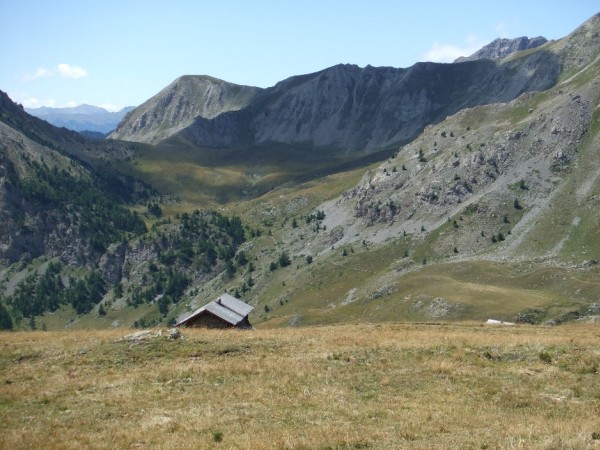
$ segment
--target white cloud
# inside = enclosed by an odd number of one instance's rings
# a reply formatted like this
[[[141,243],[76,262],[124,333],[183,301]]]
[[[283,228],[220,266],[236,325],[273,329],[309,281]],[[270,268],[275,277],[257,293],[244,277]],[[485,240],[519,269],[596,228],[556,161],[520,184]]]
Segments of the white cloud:
[[[80,66],[62,63],[57,65],[57,70],[60,75],[66,78],[76,79],[81,78],[88,76],[88,72]],[[27,82],[35,80],[40,78],[53,76],[56,74],[54,72],[46,68],[40,67],[33,74],[27,73],[23,75],[21,79],[23,82]]]
[[[30,96],[26,94],[19,94],[15,95],[10,93],[10,98],[17,103],[21,104],[26,108],[39,108],[44,106],[51,107],[55,107],[57,103],[55,99],[47,99],[41,100],[35,97]]]
[[[8,95],[15,103],[21,104],[26,108],[33,108],[48,107],[57,108],[74,107],[83,104],[94,104],[86,100],[80,101],[73,100],[65,101],[58,101],[53,98],[49,98],[41,99],[33,96],[25,92],[13,93],[9,92]],[[120,111],[123,107],[110,103],[104,103],[96,105],[112,112]]]
[[[76,79],[81,78],[88,76],[88,72],[84,69],[78,66],[62,63],[57,66],[59,72],[63,77]]]
[[[105,109],[110,112],[116,112],[121,110],[122,108],[113,104],[109,103],[105,103],[98,105],[98,106]]]
[[[466,37],[463,45],[457,45],[445,43],[434,42],[430,50],[424,53],[423,57],[425,61],[439,62],[444,63],[452,62],[457,58],[461,56],[468,56],[480,49],[485,44],[480,41],[480,39],[475,36],[469,35],[471,36]]]
[[[45,68],[39,67],[34,74],[26,74],[22,77],[22,81],[26,82],[35,80],[39,78],[47,77],[55,75],[53,73],[53,72]]]
[[[94,104],[86,100],[82,101],[69,100],[60,102],[52,98],[40,99],[23,92],[18,93],[8,93],[9,97],[16,103],[21,104],[26,108],[35,108],[46,107],[59,108],[74,107],[83,104]],[[106,109],[107,111],[114,112],[120,111],[123,107],[108,103],[103,103],[96,106]]]

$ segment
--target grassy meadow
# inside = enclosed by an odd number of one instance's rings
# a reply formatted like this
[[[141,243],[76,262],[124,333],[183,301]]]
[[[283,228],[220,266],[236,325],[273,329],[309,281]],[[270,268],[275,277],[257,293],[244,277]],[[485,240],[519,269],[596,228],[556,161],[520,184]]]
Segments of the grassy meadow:
[[[557,327],[528,326],[492,327],[474,323],[432,324],[365,324],[250,331],[183,330],[186,339],[174,341],[161,337],[135,342],[121,339],[128,330],[0,333],[0,449],[156,448],[337,449],[370,448],[500,448],[527,449],[600,448],[600,328],[595,324],[570,324]]]

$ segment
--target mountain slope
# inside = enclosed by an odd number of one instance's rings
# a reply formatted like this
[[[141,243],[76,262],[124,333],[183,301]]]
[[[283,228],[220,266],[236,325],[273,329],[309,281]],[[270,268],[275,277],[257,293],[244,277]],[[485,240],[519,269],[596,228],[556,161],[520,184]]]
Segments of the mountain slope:
[[[60,146],[69,145],[74,143],[77,145],[86,142],[84,138],[78,134],[72,131],[57,128],[42,120],[32,116],[26,112],[22,106],[16,104],[10,99],[6,93],[0,91],[0,120],[17,131],[21,132],[31,139],[41,144],[56,148]]]
[[[77,133],[56,129],[48,124],[23,113],[22,117],[10,116],[12,120],[0,121],[0,214],[2,225],[0,236],[0,259],[9,264],[20,260],[25,263],[39,256],[58,256],[74,265],[85,265],[108,245],[130,233],[136,234],[145,229],[144,223],[119,204],[135,197],[135,184],[131,181],[110,173],[94,170],[61,149],[61,145],[66,144],[72,149],[77,145],[76,138],[81,138]],[[10,115],[10,111],[18,111],[18,106],[5,103],[3,113]],[[14,124],[25,126],[32,139],[19,130]],[[84,147],[87,141],[83,140],[80,145]]]
[[[99,139],[87,138],[77,132],[63,128],[59,128],[45,121],[27,113],[23,107],[14,103],[5,92],[0,91],[0,121],[38,144],[63,153],[68,154],[97,168],[102,166],[104,170],[115,170],[107,167],[111,161],[120,161],[133,158],[138,150],[135,144],[115,140],[108,142]]]
[[[552,60],[544,55],[535,55],[534,60],[499,66],[485,61],[478,61],[466,66],[428,63],[419,63],[408,69],[400,69],[347,66],[337,66],[314,75],[304,80],[290,80],[277,86],[270,92],[263,93],[263,97],[267,97],[254,113],[250,124],[256,142],[308,142],[319,147],[332,147],[345,150],[373,150],[411,139],[429,123],[434,123],[467,106],[510,100],[523,91],[546,89],[555,81],[558,71]]]
[[[155,143],[163,140],[191,124],[196,117],[211,119],[224,112],[242,109],[260,92],[260,88],[237,85],[206,76],[182,76],[169,85],[156,95],[129,113],[109,137],[113,139],[120,139],[139,142]]]
[[[74,131],[90,131],[99,132],[105,134],[114,130],[128,112],[134,109],[133,106],[124,108],[117,112],[110,112],[105,109],[91,105],[80,105],[76,107],[62,108],[52,108],[48,107],[34,108],[27,108],[26,112],[34,116],[44,120],[58,127],[64,127]]]
[[[0,130],[0,306],[5,317],[7,311],[17,327],[24,327],[23,319],[29,319],[28,327],[35,328],[35,318],[43,319],[46,327],[48,313],[64,327],[80,320],[94,310],[101,318],[116,308],[118,316],[133,314],[127,325],[146,323],[148,313],[153,321],[163,319],[184,294],[190,283],[197,284],[215,277],[223,271],[235,271],[232,261],[238,247],[245,239],[241,220],[209,211],[185,212],[174,225],[169,218],[162,222],[154,221],[153,231],[148,232],[144,219],[161,216],[160,206],[148,199],[151,192],[141,184],[114,171],[112,158],[108,158],[118,142],[90,141],[73,132],[55,127],[26,113],[2,94]],[[97,164],[88,164],[74,157],[78,153],[86,155]],[[145,202],[144,217],[139,214],[140,202]]]
[[[561,66],[560,82],[548,91],[523,94],[511,102],[464,109],[439,124],[427,127],[422,135],[402,148],[376,171],[367,173],[360,184],[325,208],[339,221],[343,215],[352,223],[360,222],[369,226],[382,222],[395,228],[394,235],[403,230],[418,234],[423,225],[428,231],[445,225],[448,219],[462,213],[471,216],[475,227],[485,228],[487,220],[503,216],[502,211],[524,219],[549,205],[547,201],[565,189],[565,184],[576,183],[581,197],[594,190],[598,167],[594,149],[598,139],[598,106],[600,98],[597,86],[600,81],[600,15],[596,15],[563,40],[552,43],[543,53],[552,53]],[[482,252],[481,234],[470,230],[463,233],[473,239],[469,251]],[[395,214],[386,205],[390,200],[396,204]],[[515,196],[523,204],[521,209],[514,207]],[[574,213],[575,203],[570,203],[569,214]],[[484,210],[488,218],[480,217]],[[492,230],[484,230],[489,237]],[[491,246],[493,254],[498,248]],[[326,221],[331,227],[337,224]],[[470,211],[482,207],[482,211]]]
[[[197,116],[191,124],[177,132],[186,123],[166,127],[172,135],[161,141],[159,132],[153,131],[161,121],[151,121],[148,128],[141,128],[142,120],[125,120],[124,125],[139,127],[133,134],[125,130],[112,134],[127,140],[153,142],[158,139],[155,145],[142,147],[139,156],[130,167],[130,174],[147,181],[165,192],[178,193],[187,201],[214,204],[256,196],[288,182],[296,183],[383,159],[400,143],[410,141],[428,125],[439,121],[461,109],[475,105],[509,101],[523,92],[546,89],[556,83],[560,69],[560,61],[555,53],[537,51],[521,58],[500,62],[482,60],[459,64],[420,63],[408,69],[381,68],[340,65],[312,74],[290,78],[259,92],[245,108],[221,113],[211,118]],[[139,107],[129,116],[162,118],[162,108],[149,109],[142,115]]]

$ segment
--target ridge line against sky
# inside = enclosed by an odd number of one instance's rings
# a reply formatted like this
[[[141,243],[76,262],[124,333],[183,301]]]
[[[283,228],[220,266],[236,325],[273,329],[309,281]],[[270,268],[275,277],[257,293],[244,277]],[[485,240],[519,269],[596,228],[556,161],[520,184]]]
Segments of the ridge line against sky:
[[[597,0],[559,1],[555,0],[505,1],[493,4],[477,1],[448,2],[444,1],[416,2],[384,0],[359,1],[351,0],[262,1],[126,0],[85,1],[63,0],[0,0],[0,53],[3,63],[0,73],[0,90],[6,91],[13,100],[27,107],[63,107],[89,103],[113,111],[129,105],[139,105],[180,76],[187,74],[208,75],[238,84],[268,87],[290,76],[315,72],[340,63],[380,66],[408,67],[419,61],[450,62],[459,56],[467,56],[498,37],[543,36],[551,40],[564,37],[600,10]]]

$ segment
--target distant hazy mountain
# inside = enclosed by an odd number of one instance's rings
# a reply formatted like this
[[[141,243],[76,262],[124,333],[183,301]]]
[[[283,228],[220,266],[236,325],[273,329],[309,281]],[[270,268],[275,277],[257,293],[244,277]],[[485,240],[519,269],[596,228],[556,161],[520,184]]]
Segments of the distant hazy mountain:
[[[493,41],[471,55],[466,57],[460,57],[455,60],[455,63],[459,62],[472,61],[482,59],[497,59],[505,57],[514,52],[536,48],[548,42],[546,38],[539,36],[534,38],[520,37],[513,39],[500,38]]]
[[[27,108],[26,111],[30,114],[46,121],[58,127],[64,127],[76,131],[91,131],[106,134],[114,130],[126,114],[135,108],[132,106],[126,107],[117,112],[110,112],[103,108],[91,105],[83,104],[75,107],[59,108],[42,107],[40,108]]]

